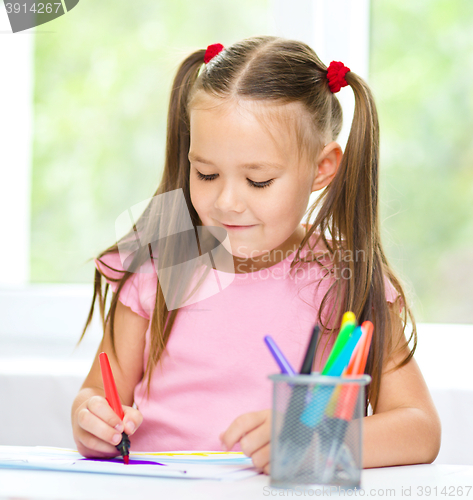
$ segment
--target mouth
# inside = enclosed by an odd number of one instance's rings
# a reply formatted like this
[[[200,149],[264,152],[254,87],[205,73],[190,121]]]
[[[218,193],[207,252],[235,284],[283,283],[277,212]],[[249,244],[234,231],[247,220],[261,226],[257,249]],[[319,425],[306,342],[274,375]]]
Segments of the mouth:
[[[255,227],[255,225],[234,225],[226,224],[222,223],[225,229],[230,230],[243,230]]]

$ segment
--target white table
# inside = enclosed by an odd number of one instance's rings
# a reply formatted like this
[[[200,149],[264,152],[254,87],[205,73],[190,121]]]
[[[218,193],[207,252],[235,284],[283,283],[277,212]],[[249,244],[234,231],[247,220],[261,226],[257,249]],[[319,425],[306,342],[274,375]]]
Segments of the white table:
[[[49,471],[14,470],[0,469],[0,498],[49,499],[75,500],[100,499],[130,500],[163,499],[181,500],[218,499],[231,499],[246,500],[283,497],[320,498],[331,496],[339,496],[336,489],[317,487],[307,488],[305,493],[301,487],[297,491],[273,489],[269,487],[269,477],[264,475],[233,482],[172,479],[57,472]],[[363,470],[362,483],[363,491],[352,491],[351,497],[394,498],[407,498],[409,490],[412,498],[445,498],[458,497],[473,498],[473,466],[449,465],[437,465],[433,464],[383,468]],[[427,487],[430,487],[430,495],[427,495]]]

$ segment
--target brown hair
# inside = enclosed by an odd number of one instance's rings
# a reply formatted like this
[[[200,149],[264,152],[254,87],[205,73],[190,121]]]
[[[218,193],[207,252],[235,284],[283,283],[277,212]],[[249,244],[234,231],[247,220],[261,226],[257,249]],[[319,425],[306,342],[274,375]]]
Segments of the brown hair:
[[[337,277],[322,301],[317,318],[324,330],[335,336],[338,332],[343,311],[353,311],[359,322],[371,320],[375,327],[366,371],[372,378],[367,398],[376,412],[383,364],[386,356],[408,345],[392,336],[393,327],[385,295],[384,276],[390,281],[399,294],[403,303],[402,320],[404,332],[408,315],[412,323],[412,332],[407,342],[413,341],[413,347],[399,366],[406,364],[413,355],[417,339],[414,320],[401,285],[389,266],[381,244],[378,212],[379,154],[379,131],[377,113],[372,95],[366,83],[352,71],[345,78],[355,94],[354,116],[345,151],[336,176],[310,209],[307,221],[317,209],[314,223],[309,226],[291,267],[302,265],[301,251],[315,232],[316,244],[322,243],[325,250],[324,257],[315,259]],[[342,126],[342,111],[338,99],[328,88],[327,69],[310,47],[304,43],[272,36],[262,36],[245,39],[228,47],[203,66],[205,50],[198,50],[187,57],[179,67],[173,83],[169,106],[165,164],[162,180],[155,195],[182,188],[194,229],[201,223],[190,200],[189,179],[190,167],[188,156],[190,141],[189,110],[202,93],[224,100],[241,99],[270,104],[301,103],[306,123],[300,122],[296,129],[300,148],[310,154],[320,150],[325,139],[336,140]],[[151,321],[151,347],[145,374],[148,378],[148,390],[152,372],[164,352],[178,309],[168,310],[158,281],[155,305]],[[91,321],[97,297],[104,326],[110,320],[112,346],[114,339],[114,316],[120,291],[127,280],[150,256],[146,247],[135,252],[132,263],[117,281],[118,288],[105,318],[108,283],[102,294],[102,273],[96,269],[93,301],[81,339]],[[103,251],[98,258],[118,251],[118,243]],[[148,220],[152,209],[150,204],[137,223]],[[124,240],[136,231],[136,224]]]

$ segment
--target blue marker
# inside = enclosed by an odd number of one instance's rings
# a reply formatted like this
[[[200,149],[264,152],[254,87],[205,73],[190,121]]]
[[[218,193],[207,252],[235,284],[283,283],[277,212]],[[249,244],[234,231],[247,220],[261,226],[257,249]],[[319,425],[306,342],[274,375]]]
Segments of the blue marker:
[[[312,397],[303,412],[300,419],[302,423],[311,428],[315,427],[322,419],[327,405],[336,386],[318,386],[314,388]],[[356,327],[346,343],[343,349],[335,360],[326,374],[328,376],[341,376],[344,370],[348,365],[352,354],[362,334],[362,327]]]
[[[275,342],[271,336],[265,336],[264,339],[273,356],[280,368],[281,373],[293,376],[297,374],[280,350]]]

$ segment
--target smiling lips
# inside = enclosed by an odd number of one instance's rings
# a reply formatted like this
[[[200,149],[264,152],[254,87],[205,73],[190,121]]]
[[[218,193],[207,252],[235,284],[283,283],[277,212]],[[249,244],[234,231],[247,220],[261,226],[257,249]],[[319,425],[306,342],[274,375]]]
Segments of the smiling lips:
[[[256,226],[254,225],[248,225],[244,226],[240,225],[229,225],[222,223],[222,224],[226,229],[231,230],[242,230],[250,228]]]

